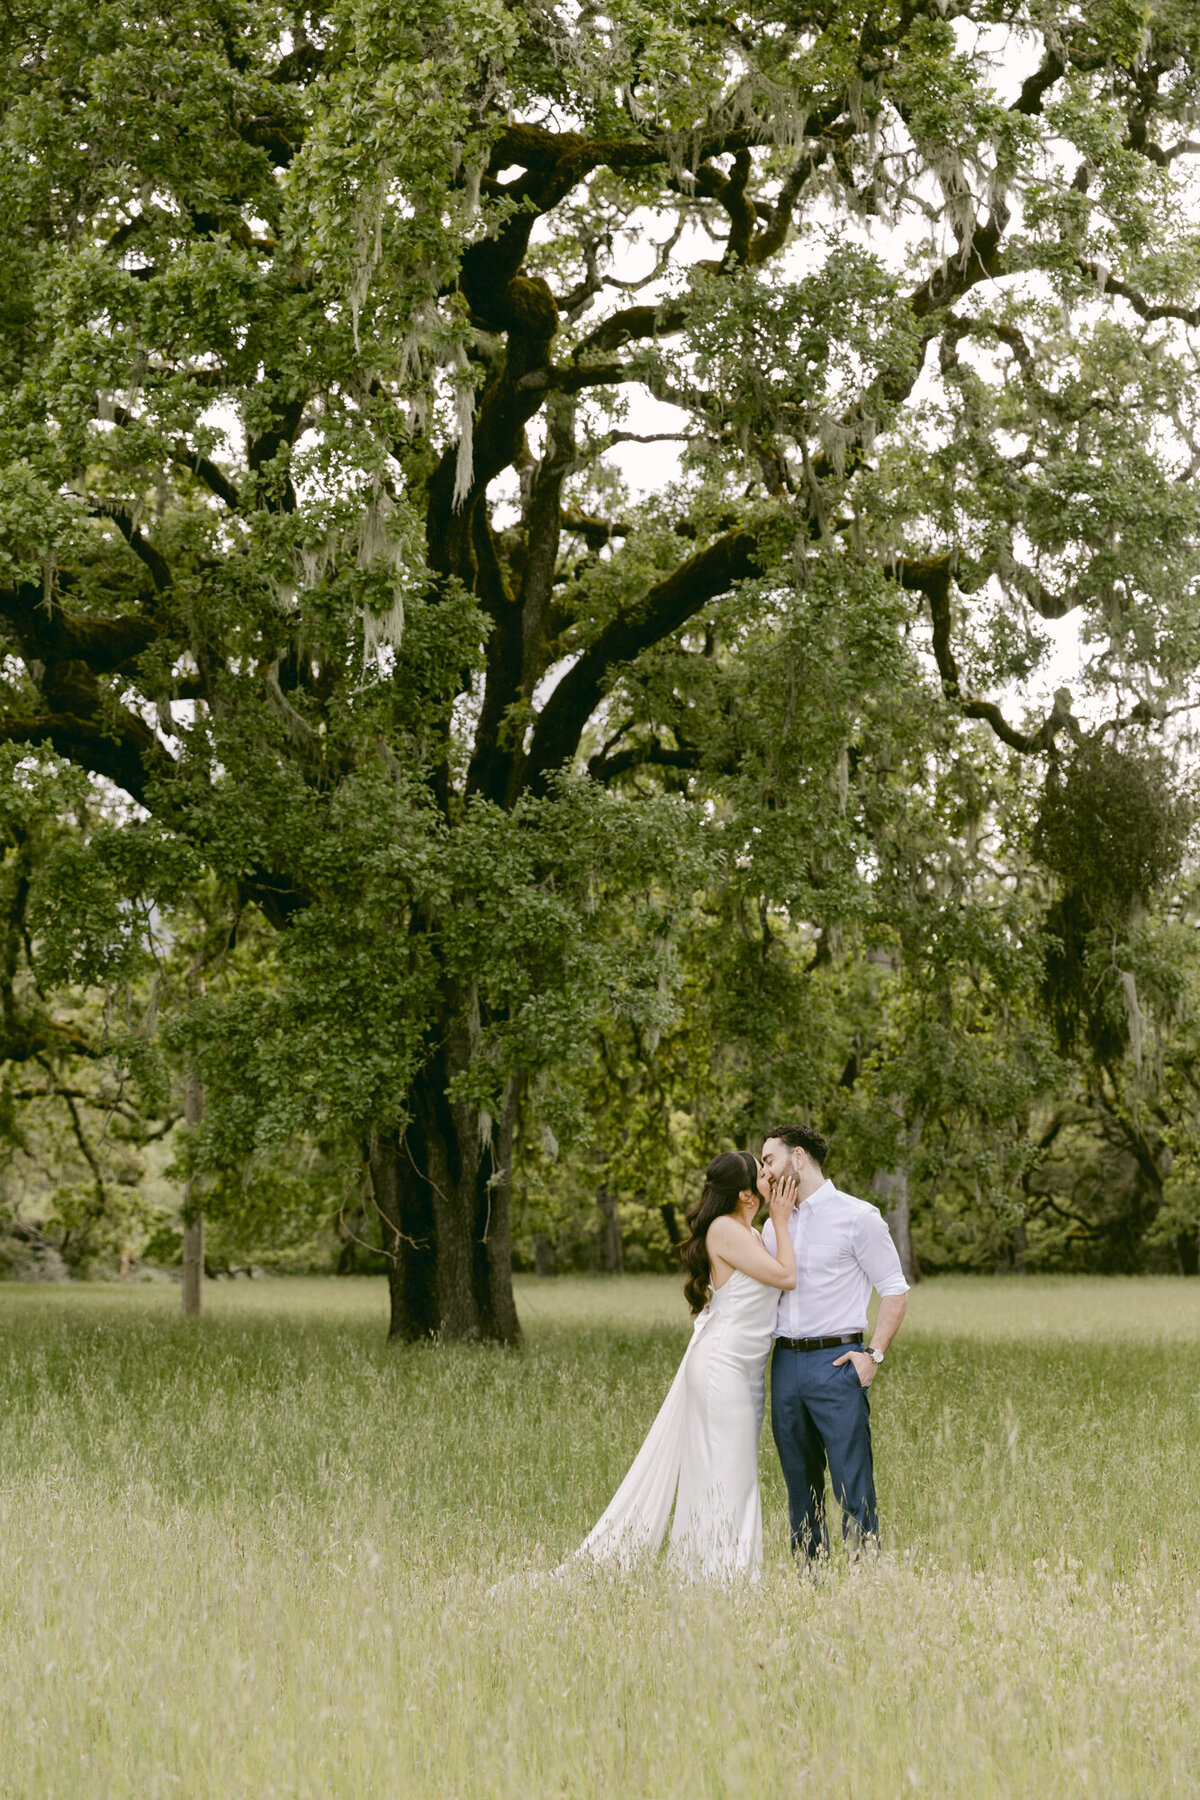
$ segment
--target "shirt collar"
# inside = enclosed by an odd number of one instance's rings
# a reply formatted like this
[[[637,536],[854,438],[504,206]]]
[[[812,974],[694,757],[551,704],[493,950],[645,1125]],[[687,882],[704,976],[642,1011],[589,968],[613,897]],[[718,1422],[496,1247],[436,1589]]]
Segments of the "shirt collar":
[[[830,1178],[826,1178],[820,1187],[809,1196],[806,1203],[814,1207],[831,1198],[837,1192]]]

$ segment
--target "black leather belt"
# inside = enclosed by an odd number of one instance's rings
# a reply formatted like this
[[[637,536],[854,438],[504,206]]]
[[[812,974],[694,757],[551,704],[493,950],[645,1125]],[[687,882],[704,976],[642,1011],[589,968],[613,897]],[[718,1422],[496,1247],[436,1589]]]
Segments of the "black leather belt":
[[[859,1331],[850,1334],[836,1335],[814,1338],[777,1338],[776,1343],[794,1351],[804,1352],[828,1349],[850,1344],[861,1344],[863,1333]]]

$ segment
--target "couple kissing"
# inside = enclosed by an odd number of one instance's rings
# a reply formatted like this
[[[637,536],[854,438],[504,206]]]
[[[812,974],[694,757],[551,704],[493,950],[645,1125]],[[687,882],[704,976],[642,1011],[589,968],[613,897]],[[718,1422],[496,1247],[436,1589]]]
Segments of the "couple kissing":
[[[771,1425],[788,1493],[791,1545],[803,1567],[829,1556],[825,1493],[827,1468],[851,1553],[877,1547],[879,1531],[871,1442],[869,1389],[906,1309],[908,1287],[886,1223],[876,1207],[839,1190],[823,1172],[829,1150],[821,1133],[806,1126],[782,1126],[767,1133],[760,1158],[741,1151],[721,1154],[709,1164],[700,1201],[687,1215],[691,1234],[682,1249],[694,1331],[670,1391],[619,1490],[574,1557],[626,1568],[661,1545],[671,1518],[668,1558],[682,1578],[717,1581],[758,1576],[763,1554],[758,1452],[765,1407],[765,1371],[770,1355]],[[875,1327],[867,1341],[867,1308],[872,1288],[881,1296]],[[760,1236],[753,1223],[765,1204],[769,1215]]]

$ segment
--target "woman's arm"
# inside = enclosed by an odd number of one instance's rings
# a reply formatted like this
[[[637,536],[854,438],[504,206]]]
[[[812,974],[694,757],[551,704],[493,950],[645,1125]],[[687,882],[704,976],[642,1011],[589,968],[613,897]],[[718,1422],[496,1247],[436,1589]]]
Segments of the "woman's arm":
[[[710,1259],[715,1256],[731,1268],[745,1273],[765,1285],[789,1291],[796,1286],[796,1271],[794,1254],[784,1222],[777,1222],[777,1234],[780,1238],[779,1257],[772,1256],[756,1233],[736,1223],[732,1218],[725,1216],[714,1221],[708,1230],[707,1243]]]
[[[797,1202],[797,1185],[795,1179],[790,1176],[782,1181],[772,1184],[769,1211],[776,1245],[775,1258],[790,1277],[785,1285],[788,1291],[796,1289],[798,1277],[794,1247],[790,1237],[789,1221]]]

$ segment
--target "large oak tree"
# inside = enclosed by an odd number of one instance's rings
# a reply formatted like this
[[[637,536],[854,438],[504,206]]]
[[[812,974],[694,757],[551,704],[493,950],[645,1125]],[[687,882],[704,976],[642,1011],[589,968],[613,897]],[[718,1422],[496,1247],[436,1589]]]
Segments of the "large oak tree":
[[[4,739],[53,752],[125,791],[145,850],[181,840],[280,933],[275,980],[195,1019],[195,1054],[208,1057],[209,1156],[334,1115],[363,1140],[390,1256],[394,1332],[514,1338],[507,1213],[515,1121],[528,1083],[566,1057],[598,1006],[651,1009],[665,982],[664,908],[700,881],[714,832],[735,813],[743,747],[728,715],[739,657],[818,621],[828,670],[852,668],[859,716],[923,644],[948,715],[983,721],[1015,752],[1039,756],[1077,726],[1065,690],[1040,717],[1015,716],[1003,696],[1045,656],[1040,625],[1080,607],[1104,640],[1113,723],[1154,724],[1176,704],[1196,660],[1195,329],[1200,256],[1186,179],[1200,75],[1200,23],[1190,1],[822,0],[745,8],[355,0],[329,6],[17,0],[2,25],[0,576]],[[804,724],[825,683],[818,665],[798,696],[777,676],[784,756],[754,768],[766,858],[821,881]],[[619,473],[631,439],[674,439],[650,497],[628,493]]]

